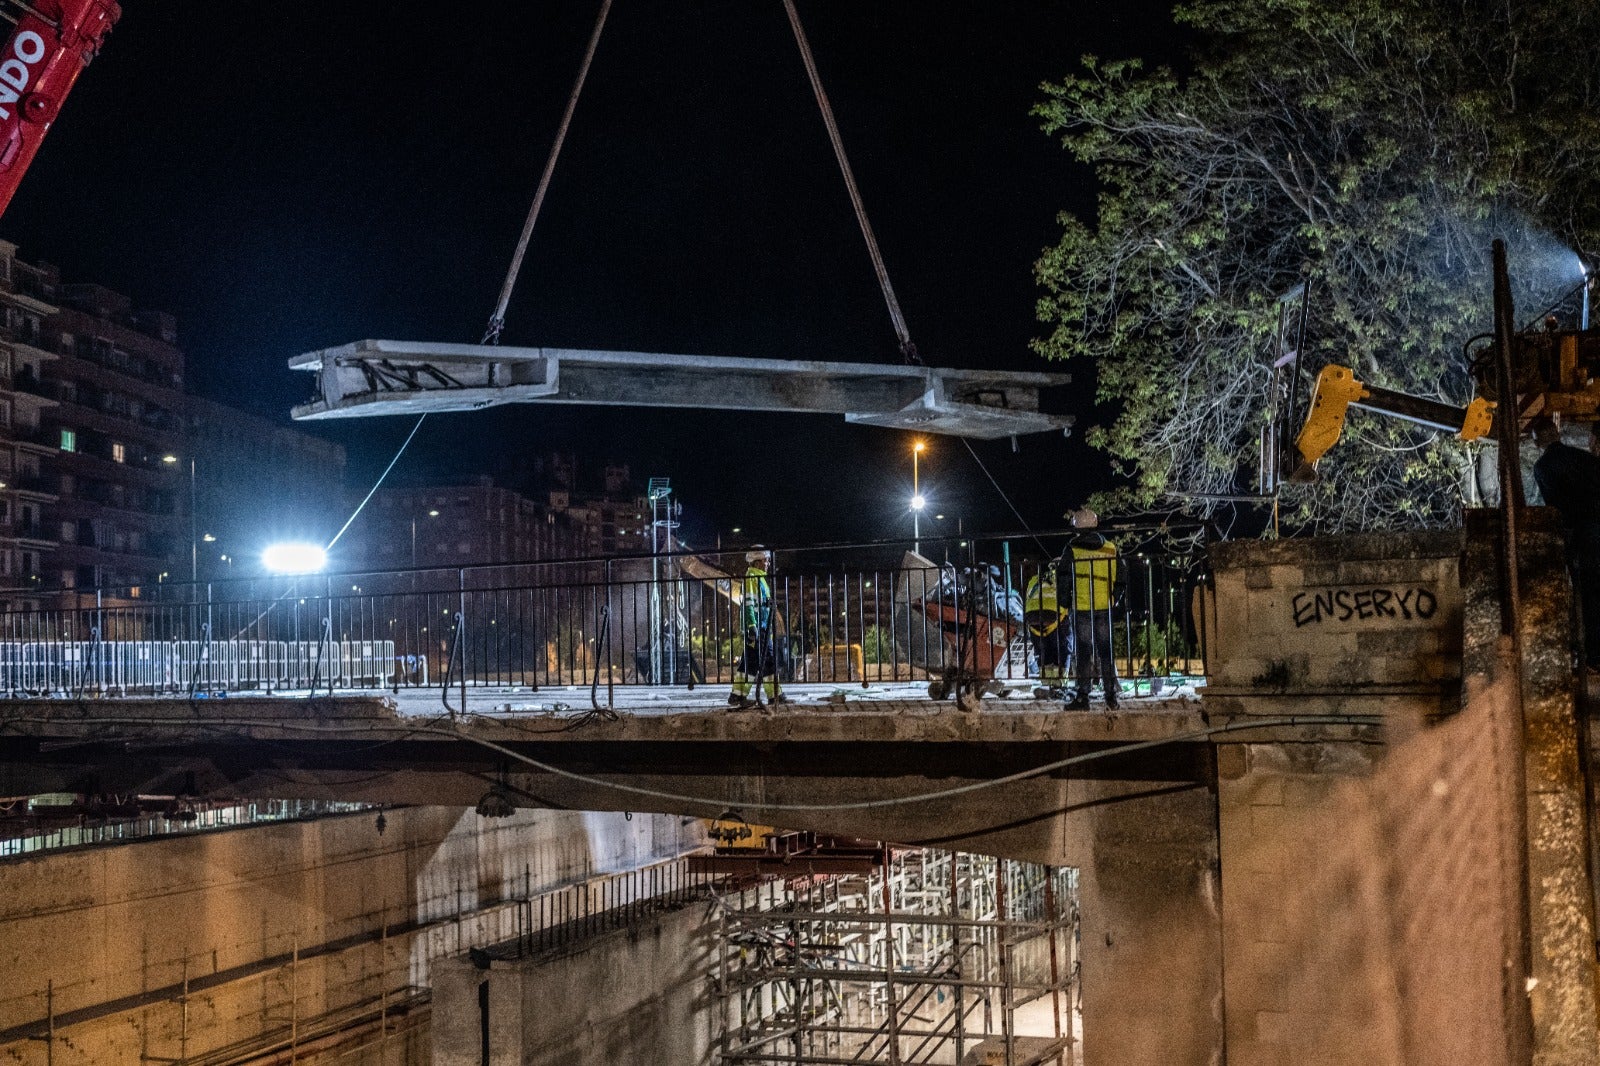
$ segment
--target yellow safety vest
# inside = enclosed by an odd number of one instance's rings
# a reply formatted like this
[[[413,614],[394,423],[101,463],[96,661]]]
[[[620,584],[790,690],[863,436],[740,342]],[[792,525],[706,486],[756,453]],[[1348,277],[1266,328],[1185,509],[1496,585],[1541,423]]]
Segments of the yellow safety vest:
[[[1030,628],[1041,636],[1051,634],[1059,625],[1062,615],[1058,600],[1057,584],[1053,566],[1030,579],[1024,597],[1025,617]]]
[[[746,630],[767,629],[771,621],[771,589],[767,579],[767,572],[757,564],[751,564],[743,579],[742,604],[743,625]]]
[[[1072,546],[1075,596],[1075,608],[1080,611],[1104,611],[1111,607],[1113,587],[1117,577],[1117,549],[1113,542],[1106,540],[1100,548],[1089,548],[1077,545]]]

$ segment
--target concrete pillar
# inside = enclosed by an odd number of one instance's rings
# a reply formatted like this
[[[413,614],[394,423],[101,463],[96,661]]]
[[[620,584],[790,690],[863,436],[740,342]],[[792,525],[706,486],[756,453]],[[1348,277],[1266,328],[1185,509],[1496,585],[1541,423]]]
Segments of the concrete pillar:
[[[1136,784],[1074,781],[1072,812],[1065,817],[1066,854],[1078,856],[1081,913],[1084,1062],[1088,1066],[1209,1066],[1222,1061],[1222,970],[1215,793],[1210,786],[1164,783]]]
[[[440,961],[435,968],[433,1066],[480,1066],[487,1040],[489,1066],[608,1066],[624,1062],[637,1066],[710,1066],[721,1020],[710,988],[717,961],[717,924],[707,922],[705,904],[695,902],[559,948],[512,960],[494,960],[483,970],[464,957]]]
[[[1382,751],[1376,745],[1341,743],[1228,743],[1218,749],[1227,1066],[1280,1066],[1313,1061],[1324,1066],[1365,1066],[1396,1061],[1402,1043],[1388,914],[1394,902],[1383,894],[1390,883],[1382,843],[1372,837],[1383,816],[1368,805],[1367,783]]]
[[[1600,1062],[1600,1030],[1597,1025],[1594,895],[1590,869],[1588,800],[1580,757],[1580,729],[1571,656],[1571,589],[1565,565],[1565,550],[1554,511],[1537,507],[1526,512],[1518,548],[1520,560],[1522,717],[1525,773],[1527,901],[1531,954],[1529,1002],[1535,1062],[1539,1066],[1594,1066]],[[1500,618],[1495,512],[1469,512],[1467,549],[1463,568],[1466,602],[1464,673],[1473,691],[1505,678],[1499,663]]]

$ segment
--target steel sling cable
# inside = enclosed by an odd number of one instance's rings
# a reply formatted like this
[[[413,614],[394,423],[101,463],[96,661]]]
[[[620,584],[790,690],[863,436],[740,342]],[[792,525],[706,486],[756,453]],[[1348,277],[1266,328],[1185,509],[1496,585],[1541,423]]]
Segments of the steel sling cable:
[[[504,324],[504,316],[562,147],[580,94],[592,62],[613,0],[603,0],[600,11],[531,206],[523,226],[496,305],[482,343],[497,344]],[[330,550],[343,535],[385,480],[428,416],[424,411],[395,455],[356,510],[327,546]]]
[[[509,302],[538,217],[593,59],[613,0],[602,0],[600,10],[546,163],[512,257],[494,312],[490,316],[482,344],[498,344]]]
[[[840,135],[831,106],[793,0],[784,0],[785,9],[834,152],[897,336],[901,352],[907,362],[920,365],[922,361],[914,343],[889,277],[888,271],[872,228]]]
[[[603,0],[598,18],[590,39],[575,83],[532,204],[522,230],[496,306],[482,343],[497,344],[503,324],[504,315],[547,190],[581,90],[586,79],[612,0]],[[428,417],[428,412],[420,414],[407,436],[359,504],[323,550],[331,550],[345,534],[388,477]],[[270,613],[279,601],[292,594],[293,586],[235,635],[235,639]]]

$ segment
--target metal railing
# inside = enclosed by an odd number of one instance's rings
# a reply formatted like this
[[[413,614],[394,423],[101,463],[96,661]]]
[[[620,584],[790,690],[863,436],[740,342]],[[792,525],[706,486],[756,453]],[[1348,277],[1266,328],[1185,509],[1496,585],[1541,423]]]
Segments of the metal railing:
[[[370,805],[350,802],[300,799],[248,801],[216,804],[197,803],[193,805],[169,804],[165,810],[141,809],[136,798],[128,802],[139,813],[128,816],[103,811],[78,813],[72,823],[50,824],[60,817],[49,805],[29,809],[29,814],[17,815],[6,812],[13,821],[0,829],[0,859],[37,853],[104,844],[118,844],[270,822],[313,818],[372,809]],[[10,805],[29,802],[22,799],[12,799]]]
[[[521,899],[516,936],[512,944],[499,946],[501,954],[518,957],[575,943],[611,930],[626,927],[649,917],[704,898],[727,882],[726,875],[703,873],[691,868],[686,857],[681,856],[645,866],[593,877]]]
[[[1070,534],[922,541],[938,561],[906,552],[904,541],[777,549],[764,630],[747,626],[743,550],[346,574],[59,593],[53,609],[0,612],[0,691],[9,697],[398,689],[439,685],[463,699],[472,688],[529,689],[581,686],[609,704],[619,686],[678,687],[730,684],[742,672],[774,670],[781,683],[851,686],[916,682],[943,693],[1038,679],[1040,651],[1058,663],[1069,681],[1081,663],[1111,664],[1125,692],[1157,693],[1172,679],[1202,675],[1205,620],[1198,601],[1207,579],[1197,529],[1168,527],[1105,530],[1119,548],[1111,603],[1074,592],[1071,557],[1059,571],[1048,561]],[[1052,572],[1061,575],[1060,618],[1048,641],[1030,634],[1029,587]]]

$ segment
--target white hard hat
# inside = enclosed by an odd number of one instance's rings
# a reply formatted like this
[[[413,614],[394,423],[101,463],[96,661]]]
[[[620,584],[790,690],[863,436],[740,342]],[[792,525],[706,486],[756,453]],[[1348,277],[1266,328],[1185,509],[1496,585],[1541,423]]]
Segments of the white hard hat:
[[[746,553],[745,558],[746,562],[766,562],[770,557],[770,552],[761,546],[757,545]]]
[[[1097,513],[1086,506],[1068,513],[1065,517],[1069,518],[1073,527],[1081,529],[1091,529],[1097,527],[1099,519]]]

